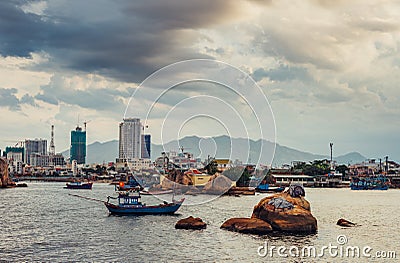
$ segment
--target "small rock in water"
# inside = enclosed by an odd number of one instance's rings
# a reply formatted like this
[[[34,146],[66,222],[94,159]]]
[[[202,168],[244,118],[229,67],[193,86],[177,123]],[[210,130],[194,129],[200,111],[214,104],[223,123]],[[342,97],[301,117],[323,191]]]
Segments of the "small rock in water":
[[[205,222],[203,222],[201,218],[195,218],[191,216],[187,217],[189,218],[185,218],[178,221],[175,226],[176,229],[191,229],[196,230],[205,229],[207,225]]]
[[[352,227],[358,225],[356,224],[351,222],[342,218],[337,221],[337,225],[344,227]]]

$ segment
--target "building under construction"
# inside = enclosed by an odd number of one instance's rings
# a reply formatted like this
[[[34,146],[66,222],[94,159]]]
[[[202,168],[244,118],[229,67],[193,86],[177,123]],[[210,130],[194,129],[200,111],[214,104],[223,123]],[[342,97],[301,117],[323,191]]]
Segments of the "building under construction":
[[[85,164],[86,162],[86,124],[85,126],[85,130],[83,130],[79,125],[74,129],[76,130],[71,131],[71,137],[70,158],[70,162],[71,164],[73,160],[76,160],[77,164]]]

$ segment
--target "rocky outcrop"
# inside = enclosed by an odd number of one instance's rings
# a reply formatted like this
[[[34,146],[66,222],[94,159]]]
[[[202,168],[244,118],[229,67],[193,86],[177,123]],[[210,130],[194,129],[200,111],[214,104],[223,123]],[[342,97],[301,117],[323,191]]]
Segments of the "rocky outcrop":
[[[293,233],[315,233],[317,230],[317,220],[311,213],[310,205],[303,195],[297,195],[291,196],[289,191],[269,196],[263,199],[254,207],[253,211],[252,218],[257,218],[263,220],[271,225],[274,230]]]
[[[182,219],[177,222],[175,226],[176,229],[191,229],[196,230],[205,229],[207,225],[205,222],[203,222],[201,218],[195,218],[191,216],[190,217]]]
[[[193,185],[193,183],[190,177],[182,172],[175,169],[173,169],[166,175],[164,179],[161,183],[161,186],[153,186],[156,188],[160,187],[163,189],[181,189],[182,191],[186,191],[190,188],[186,187],[189,186]]]
[[[255,195],[255,188],[245,187],[236,187],[234,186],[230,188],[226,194],[229,195]]]
[[[269,233],[273,230],[270,224],[260,219],[256,218],[231,218],[223,223],[221,226],[222,229],[224,229],[237,232],[251,234],[256,234],[260,235]]]
[[[9,187],[15,187],[15,183],[9,178],[8,171],[8,164],[6,159],[0,158],[0,187],[4,187],[2,188]]]
[[[212,194],[221,195],[225,193],[230,189],[232,185],[232,181],[228,178],[222,174],[216,173],[210,179],[204,187],[202,192],[208,194]]]
[[[337,221],[337,225],[344,227],[353,227],[358,225],[356,224],[351,222],[342,218]]]

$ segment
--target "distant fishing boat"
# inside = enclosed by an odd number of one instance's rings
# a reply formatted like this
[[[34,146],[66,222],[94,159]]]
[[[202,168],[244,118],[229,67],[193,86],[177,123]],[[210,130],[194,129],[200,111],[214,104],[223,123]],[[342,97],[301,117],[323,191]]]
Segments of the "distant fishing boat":
[[[128,191],[139,190],[143,188],[140,185],[133,176],[129,178],[128,182],[121,181],[116,185],[115,186],[115,191]]]
[[[66,187],[63,188],[70,189],[86,189],[91,190],[92,188],[93,182],[81,183],[83,182],[69,182],[71,183],[66,183]]]
[[[256,192],[263,193],[268,193],[281,192],[286,189],[282,186],[280,187],[270,187],[269,184],[259,184],[255,189]]]
[[[389,180],[385,176],[379,175],[380,176],[368,177],[353,177],[350,186],[351,190],[388,190],[389,186]]]
[[[172,214],[176,212],[180,207],[184,201],[184,198],[178,201],[174,200],[170,203],[164,201],[164,204],[154,205],[147,205],[141,202],[141,197],[139,192],[120,192],[118,197],[114,197],[108,196],[107,202],[103,202],[111,214],[120,215],[141,215],[164,214]],[[111,203],[109,199],[117,199],[119,203],[115,204]]]

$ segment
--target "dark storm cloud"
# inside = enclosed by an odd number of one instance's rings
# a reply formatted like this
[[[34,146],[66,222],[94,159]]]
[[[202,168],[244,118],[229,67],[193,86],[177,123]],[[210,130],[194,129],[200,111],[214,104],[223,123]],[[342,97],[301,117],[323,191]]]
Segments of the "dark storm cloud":
[[[24,13],[21,9],[17,7],[23,3],[23,1],[0,1],[0,53],[4,56],[11,56],[30,57],[30,53],[43,49],[46,38],[46,33],[52,25],[46,25],[37,15]]]
[[[209,57],[192,48],[200,36],[192,30],[227,21],[236,11],[234,3],[226,1],[175,1],[84,1],[69,1],[63,5],[50,1],[43,15],[24,12],[21,7],[25,1],[0,1],[0,53],[4,56],[11,56],[30,57],[32,52],[45,52],[51,55],[47,67],[55,67],[68,68],[80,71],[97,73],[125,81],[141,82],[147,75],[163,66],[183,59],[204,58]],[[42,63],[39,67],[45,67]]]
[[[127,15],[135,14],[144,20],[152,23],[152,25],[163,29],[193,29],[206,27],[218,23],[222,22],[235,14],[239,12],[239,10],[234,1],[214,0],[205,0],[201,1],[195,0],[173,0],[167,1],[151,0],[149,1],[130,1],[125,10]]]

